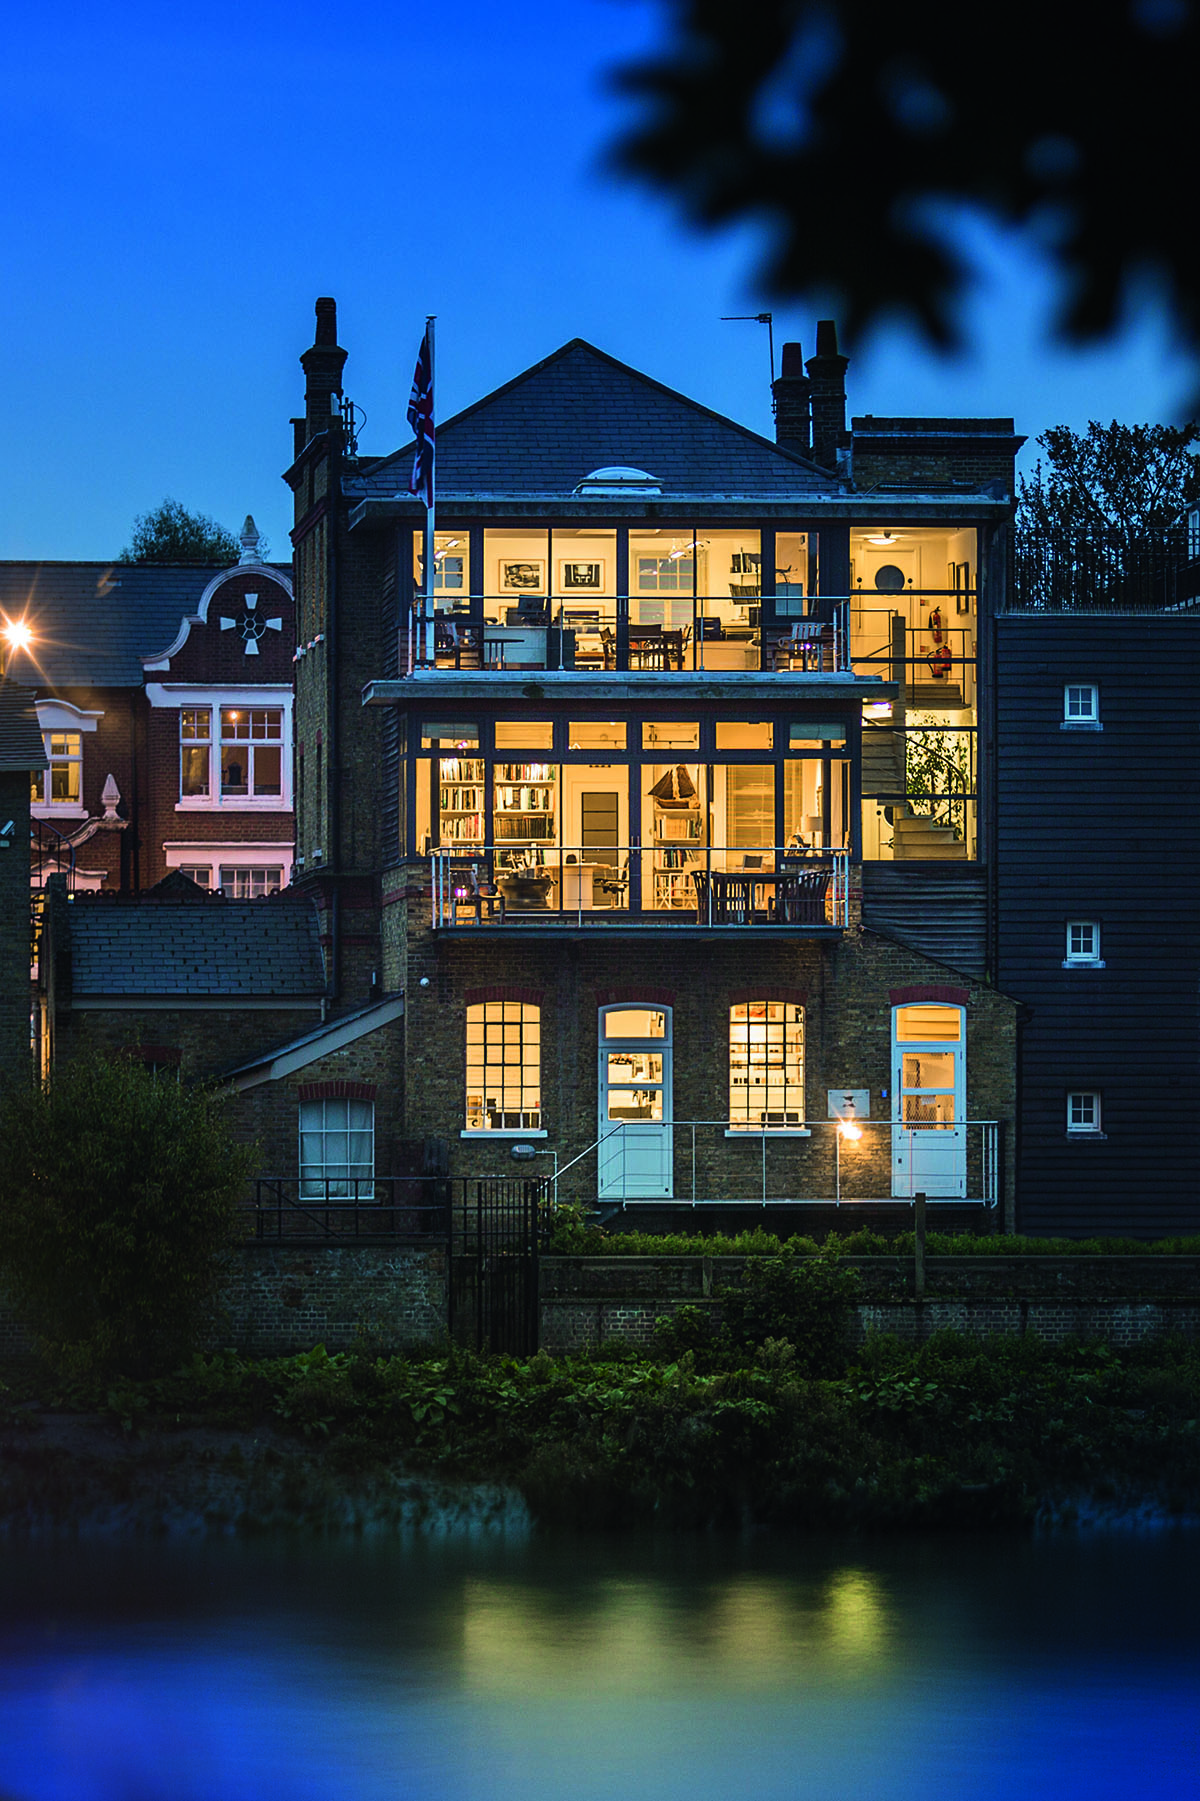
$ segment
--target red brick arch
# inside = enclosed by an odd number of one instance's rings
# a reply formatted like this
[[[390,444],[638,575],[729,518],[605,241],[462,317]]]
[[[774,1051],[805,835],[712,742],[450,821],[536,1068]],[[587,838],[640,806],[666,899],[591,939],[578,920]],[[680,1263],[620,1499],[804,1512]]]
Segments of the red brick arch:
[[[298,1086],[298,1098],[302,1101],[313,1101],[331,1099],[344,1099],[374,1102],[377,1094],[377,1084],[348,1080],[337,1079],[328,1081],[308,1083]]]
[[[967,1007],[969,999],[969,989],[943,985],[922,984],[890,990],[889,997],[891,1006],[904,1006],[918,1004],[940,1004]]]

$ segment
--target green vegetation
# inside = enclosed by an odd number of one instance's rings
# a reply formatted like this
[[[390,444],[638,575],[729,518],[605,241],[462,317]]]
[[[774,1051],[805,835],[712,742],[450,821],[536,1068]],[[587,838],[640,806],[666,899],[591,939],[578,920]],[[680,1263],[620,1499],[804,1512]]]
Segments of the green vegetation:
[[[312,1494],[336,1482],[348,1494],[367,1494],[393,1471],[454,1482],[500,1481],[520,1490],[539,1523],[594,1526],[735,1524],[892,1526],[961,1523],[1020,1526],[1042,1505],[1085,1496],[1140,1501],[1152,1496],[1167,1511],[1194,1507],[1200,1490],[1200,1348],[1178,1341],[1118,1356],[1101,1347],[1048,1348],[1032,1337],[988,1343],[941,1332],[916,1351],[877,1337],[835,1375],[806,1375],[802,1357],[787,1339],[651,1358],[620,1350],[560,1360],[484,1358],[460,1351],[422,1358],[328,1355],[320,1347],[302,1356],[254,1363],[226,1354],[195,1360],[170,1377],[60,1391],[62,1407],[98,1406],[160,1470],[171,1441],[198,1427],[245,1431],[261,1447],[293,1442],[295,1518],[305,1520]],[[33,1479],[36,1430],[19,1457],[8,1453],[0,1486],[0,1517],[16,1512]],[[21,1417],[28,1394],[13,1394],[9,1418]]]
[[[94,1056],[64,1066],[47,1086],[11,1091],[0,1104],[0,1138],[5,1148],[4,1230],[0,1235],[0,1280],[54,1367],[62,1373],[118,1371],[145,1375],[168,1368],[190,1349],[222,1283],[225,1253],[237,1239],[236,1205],[254,1162],[253,1150],[232,1142],[218,1099],[168,1078],[157,1078],[131,1059]]]
[[[653,1257],[658,1256],[816,1256],[824,1247],[848,1256],[914,1256],[914,1234],[910,1231],[889,1236],[866,1227],[828,1236],[822,1248],[813,1237],[800,1234],[782,1238],[761,1228],[737,1234],[610,1232],[588,1218],[580,1207],[561,1207],[552,1219],[544,1251],[551,1255]],[[926,1236],[926,1256],[1007,1256],[1200,1255],[1200,1236],[1171,1238],[1155,1241],[1115,1238],[1066,1239],[993,1234],[951,1234],[929,1230]]]
[[[135,517],[130,544],[121,551],[119,561],[132,563],[233,565],[239,561],[241,546],[232,533],[208,516],[191,512],[177,501],[168,497],[156,507]]]

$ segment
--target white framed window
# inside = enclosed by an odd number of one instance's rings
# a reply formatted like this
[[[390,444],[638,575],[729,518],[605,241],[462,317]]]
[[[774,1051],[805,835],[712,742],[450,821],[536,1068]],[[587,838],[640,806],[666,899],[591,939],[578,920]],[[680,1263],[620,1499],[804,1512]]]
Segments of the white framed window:
[[[331,1098],[301,1101],[299,1116],[300,1164],[300,1195],[303,1200],[374,1200],[374,1105],[373,1101]]]
[[[1101,931],[1099,922],[1091,920],[1069,920],[1066,924],[1066,935],[1064,967],[1103,967],[1100,951],[1101,943]]]
[[[187,684],[147,683],[146,692],[152,708],[171,708],[177,715],[180,763],[178,811],[233,809],[239,811],[288,811],[292,803],[292,690],[280,683],[241,687],[201,688]]]
[[[1096,1090],[1081,1091],[1070,1091],[1067,1096],[1066,1125],[1068,1136],[1101,1135],[1101,1094]]]
[[[732,1131],[794,1130],[804,1126],[804,1008],[799,1003],[753,1000],[732,1005],[729,1010],[729,1126]]]
[[[167,868],[180,870],[203,888],[220,887],[231,898],[253,898],[272,893],[289,885],[293,867],[293,848],[291,843],[280,840],[241,841],[198,841],[194,840],[164,841],[163,848]]]
[[[469,1132],[501,1132],[540,1131],[542,1127],[540,1088],[540,1006],[530,1003],[506,1000],[475,1003],[466,1008],[465,1129]]]
[[[229,899],[256,899],[279,892],[283,886],[283,866],[278,864],[219,865],[219,887]]]
[[[48,770],[34,774],[31,779],[31,805],[55,809],[59,808],[82,812],[82,773],[83,743],[82,734],[75,730],[56,730],[43,731],[44,750],[49,763]]]
[[[1064,686],[1063,719],[1064,727],[1083,727],[1098,728],[1100,724],[1098,685],[1091,683],[1069,683]]]

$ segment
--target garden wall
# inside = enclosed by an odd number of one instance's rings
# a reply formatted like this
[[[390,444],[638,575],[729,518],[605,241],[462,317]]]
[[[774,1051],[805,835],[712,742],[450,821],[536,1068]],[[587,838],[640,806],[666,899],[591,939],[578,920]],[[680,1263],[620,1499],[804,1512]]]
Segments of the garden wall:
[[[844,1260],[860,1274],[863,1295],[857,1308],[856,1338],[876,1329],[916,1342],[945,1327],[980,1335],[1034,1333],[1053,1343],[1081,1335],[1121,1346],[1173,1331],[1200,1338],[1200,1257],[1135,1256],[927,1258],[924,1296],[916,1296],[913,1259],[899,1256]],[[559,1257],[543,1259],[541,1267],[541,1344],[555,1356],[613,1341],[648,1347],[656,1319],[685,1304],[715,1306],[714,1293],[739,1279],[746,1258]]]

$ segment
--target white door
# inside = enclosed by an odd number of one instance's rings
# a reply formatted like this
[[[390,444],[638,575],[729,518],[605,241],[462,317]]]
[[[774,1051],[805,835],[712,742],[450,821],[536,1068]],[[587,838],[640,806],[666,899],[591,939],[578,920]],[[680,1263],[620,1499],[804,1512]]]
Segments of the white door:
[[[965,1055],[965,1010],[955,1006],[923,1004],[893,1008],[893,1197],[908,1197],[923,1191],[929,1198],[965,1198],[967,1173]]]
[[[658,1198],[671,1196],[673,1188],[671,1077],[671,1008],[624,1003],[600,1010],[598,1139],[598,1194],[605,1198]]]

